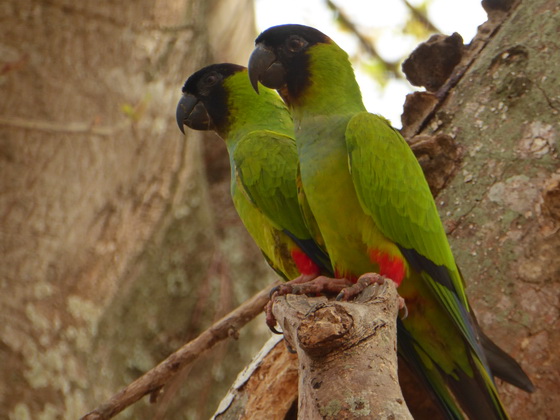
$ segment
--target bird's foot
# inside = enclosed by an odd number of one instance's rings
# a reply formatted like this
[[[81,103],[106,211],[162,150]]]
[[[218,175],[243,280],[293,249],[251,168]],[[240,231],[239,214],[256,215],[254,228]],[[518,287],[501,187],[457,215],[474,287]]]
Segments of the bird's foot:
[[[270,329],[273,333],[280,334],[276,329],[276,320],[272,312],[272,308],[275,297],[289,294],[306,295],[333,294],[337,294],[352,285],[351,281],[346,279],[332,278],[324,276],[320,276],[312,278],[310,276],[302,275],[293,280],[282,284],[273,288],[270,293],[270,299],[265,308],[266,322]]]
[[[386,287],[386,283],[389,279],[377,273],[366,273],[359,277],[359,279],[352,285],[341,290],[335,299],[338,301],[348,301],[357,296],[369,286],[373,284],[376,288],[373,293],[376,295],[381,295]],[[402,297],[398,296],[399,311],[402,311],[401,319],[405,319],[408,315],[408,310],[406,306],[405,301]]]
[[[383,292],[387,278],[377,273],[366,273],[359,277],[357,281],[350,286],[343,289],[339,293],[336,298],[337,301],[348,301],[355,297],[365,290],[368,286],[373,285],[378,285],[379,287],[375,294],[380,294]]]

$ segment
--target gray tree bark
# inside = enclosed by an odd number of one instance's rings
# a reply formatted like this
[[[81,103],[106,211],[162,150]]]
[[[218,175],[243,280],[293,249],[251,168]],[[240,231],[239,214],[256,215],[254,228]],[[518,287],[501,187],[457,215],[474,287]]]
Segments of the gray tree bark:
[[[460,162],[444,178],[446,184],[436,200],[449,235],[455,257],[467,283],[467,291],[481,325],[491,338],[518,360],[535,383],[536,391],[531,395],[498,380],[500,394],[512,418],[555,418],[560,409],[560,401],[556,396],[560,389],[560,354],[557,350],[560,340],[559,318],[560,274],[560,175],[558,154],[560,97],[558,28],[560,24],[560,7],[558,2],[543,0],[521,0],[508,11],[492,8],[495,2],[484,2],[491,20],[479,29],[479,38],[490,38],[489,42],[482,47],[457,84],[437,103],[420,134],[429,138],[439,136],[452,137],[461,152]]]

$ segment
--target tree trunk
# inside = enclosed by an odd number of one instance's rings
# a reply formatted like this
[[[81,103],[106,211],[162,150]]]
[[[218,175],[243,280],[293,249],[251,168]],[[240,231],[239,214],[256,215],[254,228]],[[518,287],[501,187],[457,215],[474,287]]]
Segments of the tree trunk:
[[[297,415],[298,380],[297,355],[287,350],[286,344],[282,336],[275,335],[271,337],[251,362],[239,375],[229,391],[221,402],[211,420],[246,420],[255,419],[280,420],[295,420]]]
[[[195,0],[164,0],[127,3],[12,0],[2,5],[1,78],[3,96],[0,105],[0,194],[2,263],[0,267],[1,289],[0,366],[0,418],[78,418],[152,366],[219,315],[229,310],[273,278],[235,217],[227,192],[229,168],[214,162],[212,179],[205,180],[205,147],[201,136],[190,132],[186,140],[179,133],[173,116],[182,84],[189,74],[213,60],[246,62],[254,36],[252,3],[248,0],[230,3]],[[208,389],[227,389],[228,379],[250,357],[251,347],[245,351],[229,349],[231,369],[214,362],[215,368],[193,367],[193,372],[204,371],[182,388],[176,406],[190,418],[207,418],[215,406]],[[153,412],[140,405],[127,416],[153,419]],[[223,160],[225,147],[218,140],[208,136],[207,141]],[[263,280],[234,288],[231,279],[259,279]],[[205,360],[225,354],[227,344]]]
[[[556,418],[560,408],[560,401],[556,396],[560,390],[560,354],[557,350],[560,340],[559,318],[560,274],[560,177],[558,154],[560,95],[558,29],[560,25],[560,5],[554,0],[524,0],[507,12],[489,9],[491,18],[498,19],[507,13],[503,22],[457,84],[438,106],[420,134],[433,138],[440,135],[451,136],[462,151],[462,159],[436,200],[447,229],[454,254],[466,280],[468,294],[483,329],[503,348],[519,361],[537,386],[532,395],[498,381],[500,394],[512,418]],[[488,26],[484,26],[478,34],[483,35]]]

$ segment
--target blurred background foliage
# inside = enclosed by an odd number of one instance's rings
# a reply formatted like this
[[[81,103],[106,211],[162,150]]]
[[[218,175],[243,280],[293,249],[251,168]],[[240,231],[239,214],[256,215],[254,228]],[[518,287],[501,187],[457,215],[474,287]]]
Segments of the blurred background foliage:
[[[357,78],[361,86],[365,104],[369,111],[382,114],[390,120],[395,127],[401,127],[400,117],[405,94],[418,90],[405,80],[400,66],[417,44],[426,40],[434,33],[442,33],[449,35],[454,32],[460,33],[465,43],[469,42],[475,34],[478,26],[486,20],[486,15],[479,2],[475,1],[466,2],[458,0],[394,0],[390,2],[379,0],[362,1],[356,0],[343,1],[339,0],[310,0],[306,1],[288,0],[280,3],[273,0],[255,0],[257,29],[263,30],[270,26],[283,23],[300,23],[315,27],[327,34],[348,52],[355,69]]]

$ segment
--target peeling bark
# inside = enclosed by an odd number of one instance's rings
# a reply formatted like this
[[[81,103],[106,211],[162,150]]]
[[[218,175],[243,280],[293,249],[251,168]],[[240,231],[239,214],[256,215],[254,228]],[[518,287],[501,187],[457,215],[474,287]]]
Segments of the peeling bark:
[[[446,36],[439,34],[434,35],[427,41],[420,44],[406,60],[402,63],[402,69],[410,83],[416,86],[424,86],[428,91],[433,92],[437,91],[449,78],[455,68],[461,60],[463,53],[463,39],[457,32],[450,36]]]
[[[285,420],[295,419],[297,402],[298,386],[297,358],[295,354],[288,352],[285,342],[281,336],[273,336],[265,345],[252,361],[240,374],[230,390],[220,404],[213,418],[217,420],[248,420],[252,419]]]

